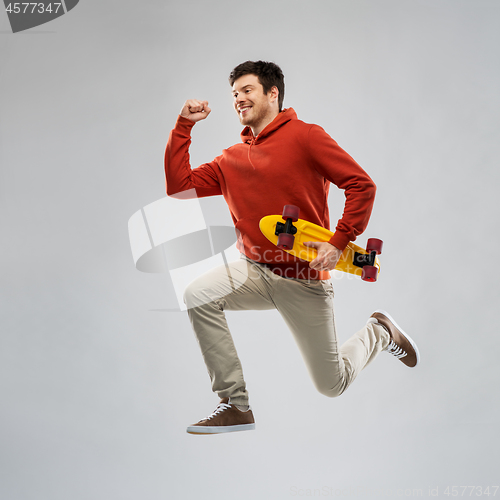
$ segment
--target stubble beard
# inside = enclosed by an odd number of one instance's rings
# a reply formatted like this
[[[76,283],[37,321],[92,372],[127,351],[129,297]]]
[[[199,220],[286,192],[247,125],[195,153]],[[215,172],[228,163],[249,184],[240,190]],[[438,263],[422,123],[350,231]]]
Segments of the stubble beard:
[[[248,112],[253,113],[253,116],[246,118],[248,117],[242,116],[239,112],[238,114],[241,124],[245,126],[250,127],[258,128],[264,120],[265,121],[270,114],[270,110],[261,108],[260,111],[256,109],[254,105],[252,105],[251,110]]]

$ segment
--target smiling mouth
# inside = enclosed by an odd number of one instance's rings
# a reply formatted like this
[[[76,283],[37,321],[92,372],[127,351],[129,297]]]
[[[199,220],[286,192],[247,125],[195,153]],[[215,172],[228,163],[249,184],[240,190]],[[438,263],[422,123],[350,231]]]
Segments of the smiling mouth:
[[[243,115],[251,109],[251,107],[249,106],[245,107],[242,107],[238,109],[239,114],[242,115]]]

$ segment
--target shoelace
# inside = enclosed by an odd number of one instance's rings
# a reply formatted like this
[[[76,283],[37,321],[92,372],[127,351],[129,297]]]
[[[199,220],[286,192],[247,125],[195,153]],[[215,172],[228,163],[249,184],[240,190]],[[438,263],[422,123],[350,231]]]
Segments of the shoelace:
[[[404,357],[408,355],[407,354],[400,346],[398,346],[392,339],[389,345],[386,350],[387,350],[387,352],[393,355],[399,359]]]
[[[205,419],[203,420],[209,420],[217,415],[217,414],[222,412],[226,410],[226,409],[230,409],[231,405],[229,404],[224,403],[220,403],[216,408],[212,414],[210,415]]]

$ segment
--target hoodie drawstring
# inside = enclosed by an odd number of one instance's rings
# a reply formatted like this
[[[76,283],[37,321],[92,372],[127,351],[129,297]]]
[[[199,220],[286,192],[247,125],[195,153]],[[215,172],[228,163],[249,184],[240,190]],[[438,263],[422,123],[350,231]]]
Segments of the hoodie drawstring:
[[[255,166],[253,164],[251,160],[250,155],[251,148],[255,141],[255,139],[251,139],[248,151],[248,159],[250,163],[251,164],[253,169],[255,170]]]

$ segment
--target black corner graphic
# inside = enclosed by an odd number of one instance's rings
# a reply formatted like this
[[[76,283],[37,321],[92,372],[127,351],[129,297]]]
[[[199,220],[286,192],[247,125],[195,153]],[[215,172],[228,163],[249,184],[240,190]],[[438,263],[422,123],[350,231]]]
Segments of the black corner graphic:
[[[45,0],[34,2],[21,2],[4,0],[5,7],[13,33],[24,31],[49,22],[63,15],[67,12],[72,9],[78,4],[79,0]]]
[[[65,3],[67,12],[68,12],[74,8],[79,2],[79,0],[65,0]]]

